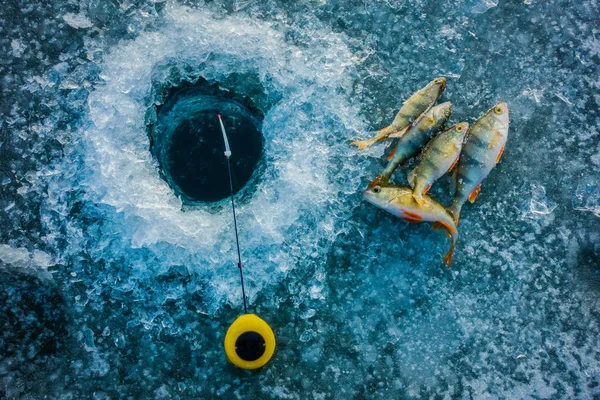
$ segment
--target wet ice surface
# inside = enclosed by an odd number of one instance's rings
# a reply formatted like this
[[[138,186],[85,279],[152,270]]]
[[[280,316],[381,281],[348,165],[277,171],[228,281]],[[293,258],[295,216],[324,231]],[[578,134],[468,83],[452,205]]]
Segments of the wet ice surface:
[[[190,8],[170,3],[86,2],[39,7],[25,1],[9,3],[2,27],[2,86],[0,154],[0,254],[2,279],[0,397],[103,398],[266,398],[278,399],[405,398],[589,398],[600,395],[599,312],[600,295],[598,193],[599,156],[597,79],[600,45],[597,35],[598,5],[593,2],[486,1],[394,3],[390,2],[217,2]],[[226,329],[241,310],[230,213],[225,202],[209,209],[185,209],[159,174],[146,131],[147,109],[162,101],[157,85],[177,85],[200,78],[234,83],[241,92],[253,93],[264,113],[265,163],[255,190],[243,193],[239,216],[252,310],[271,323],[279,343],[273,361],[259,373],[245,373],[227,364],[221,346]],[[383,168],[383,145],[358,154],[347,142],[388,123],[404,98],[439,74],[449,78],[444,99],[454,102],[453,122],[474,119],[500,100],[509,102],[512,124],[502,161],[488,177],[475,204],[465,206],[452,270],[440,267],[448,239],[427,226],[407,224],[363,202],[358,192]],[[447,180],[432,189],[433,196],[447,202]],[[397,182],[404,181],[406,170],[396,173]]]

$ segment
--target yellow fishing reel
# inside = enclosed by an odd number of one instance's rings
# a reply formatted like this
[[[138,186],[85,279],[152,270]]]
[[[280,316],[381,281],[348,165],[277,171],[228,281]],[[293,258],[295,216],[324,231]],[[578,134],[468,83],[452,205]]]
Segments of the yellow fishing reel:
[[[274,353],[276,343],[274,334],[270,326],[263,320],[254,314],[244,314],[237,318],[229,328],[226,334],[224,342],[224,346],[227,357],[230,362],[240,368],[251,370],[259,368],[265,365],[272,357]]]

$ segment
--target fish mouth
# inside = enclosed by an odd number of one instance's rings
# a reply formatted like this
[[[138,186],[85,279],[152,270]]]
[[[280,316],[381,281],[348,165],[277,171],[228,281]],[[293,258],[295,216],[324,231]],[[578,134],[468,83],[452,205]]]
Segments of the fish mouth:
[[[446,78],[444,77],[440,77],[435,80],[435,83],[439,85],[441,91],[445,90],[446,86]]]
[[[372,204],[379,207],[381,203],[377,198],[370,188],[363,191],[362,194],[363,199]]]

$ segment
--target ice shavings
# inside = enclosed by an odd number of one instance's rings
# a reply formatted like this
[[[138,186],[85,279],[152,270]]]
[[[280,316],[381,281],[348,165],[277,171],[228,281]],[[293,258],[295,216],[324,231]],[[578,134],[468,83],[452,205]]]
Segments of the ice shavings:
[[[27,266],[39,267],[44,269],[52,264],[52,256],[38,249],[32,251],[22,248],[15,248],[5,244],[0,244],[0,261],[8,265]]]
[[[332,163],[330,155],[347,145],[339,140],[346,132],[346,126],[361,127],[362,121],[356,108],[341,94],[350,88],[345,71],[355,65],[353,56],[340,39],[330,33],[315,35],[307,49],[290,49],[281,33],[266,23],[239,17],[232,17],[215,21],[212,14],[169,5],[164,27],[161,32],[144,34],[113,49],[101,66],[101,76],[106,82],[90,93],[88,100],[90,125],[82,129],[83,138],[79,148],[86,168],[65,167],[84,188],[86,200],[103,205],[103,216],[109,221],[100,228],[102,235],[124,244],[108,247],[98,246],[90,252],[108,260],[126,256],[128,247],[160,254],[154,267],[147,265],[138,271],[141,280],[153,267],[159,272],[173,264],[182,264],[202,275],[210,284],[211,299],[207,311],[215,312],[224,301],[237,305],[241,300],[234,263],[231,214],[225,206],[218,212],[200,207],[183,212],[181,202],[160,176],[157,165],[150,152],[144,121],[145,112],[156,100],[151,97],[157,64],[166,64],[189,75],[219,82],[233,74],[258,74],[269,99],[281,99],[268,110],[263,121],[265,168],[252,199],[238,208],[242,255],[249,268],[251,301],[264,288],[285,277],[287,271],[308,253],[312,257],[323,256],[334,238],[336,221],[330,212],[334,204],[338,218],[354,206],[347,198],[332,204],[331,195],[348,188],[341,177],[345,173]],[[87,240],[75,229],[70,251],[77,252],[81,241]],[[51,191],[60,199],[64,181],[56,180]],[[296,234],[311,229],[311,236]],[[244,92],[243,84],[235,89]],[[302,249],[298,254],[289,249]],[[322,296],[313,292],[308,297]]]
[[[18,261],[4,269],[0,295],[11,294],[1,317],[25,309],[15,325],[3,328],[18,356],[0,357],[1,398],[122,398],[345,399],[432,398],[593,398],[600,395],[598,353],[598,235],[594,188],[599,157],[595,62],[599,47],[592,22],[598,4],[585,0],[565,9],[559,0],[503,2],[483,13],[474,13],[469,2],[393,4],[386,2],[236,2],[213,0],[185,10],[170,3],[144,1],[86,2],[81,9],[100,29],[70,29],[62,18],[67,6],[39,7],[22,1],[23,23],[13,24],[5,43],[10,58],[11,40],[18,37],[27,49],[7,66],[3,89],[10,106],[0,118],[2,162],[0,213],[7,243],[31,260],[32,249],[42,249],[59,263],[48,265],[55,284],[22,276]],[[149,78],[176,84],[199,75],[221,79],[241,70],[258,77],[271,102],[267,111],[268,141],[263,179],[254,195],[240,203],[243,252],[251,309],[272,324],[279,343],[275,357],[260,373],[250,375],[229,366],[221,348],[224,332],[241,310],[234,242],[226,203],[211,210],[185,209],[162,182],[156,166],[137,169],[154,161],[144,155],[148,145],[141,115],[158,99],[146,74],[157,74],[157,59],[177,72]],[[379,172],[383,145],[370,157],[357,156],[347,143],[361,132],[383,127],[414,88],[443,73],[449,79],[447,96],[455,102],[453,121],[474,118],[500,100],[509,102],[511,127],[505,155],[484,183],[475,205],[465,207],[454,264],[449,271],[437,264],[447,249],[447,238],[425,224],[407,224],[361,202],[359,191]],[[56,343],[53,359],[45,357],[46,343]],[[445,181],[431,195],[445,194]],[[58,295],[49,301],[42,295],[50,290]],[[24,307],[31,296],[43,300]],[[243,78],[236,89],[249,90]],[[406,171],[398,171],[397,181],[404,181]],[[93,115],[87,96],[94,94]]]

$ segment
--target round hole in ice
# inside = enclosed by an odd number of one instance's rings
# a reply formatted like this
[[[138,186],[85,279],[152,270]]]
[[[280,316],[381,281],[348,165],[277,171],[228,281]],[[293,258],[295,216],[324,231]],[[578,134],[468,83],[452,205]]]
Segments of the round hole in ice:
[[[208,94],[205,86],[194,86],[177,89],[171,92],[164,103],[157,111],[156,122],[150,131],[153,141],[153,152],[159,162],[163,176],[177,194],[187,204],[218,201],[230,196],[227,160],[224,154],[224,142],[217,115],[221,114],[232,152],[231,161],[234,192],[241,190],[251,179],[261,159],[263,144],[263,137],[261,132],[262,114],[226,91],[213,90]]]

